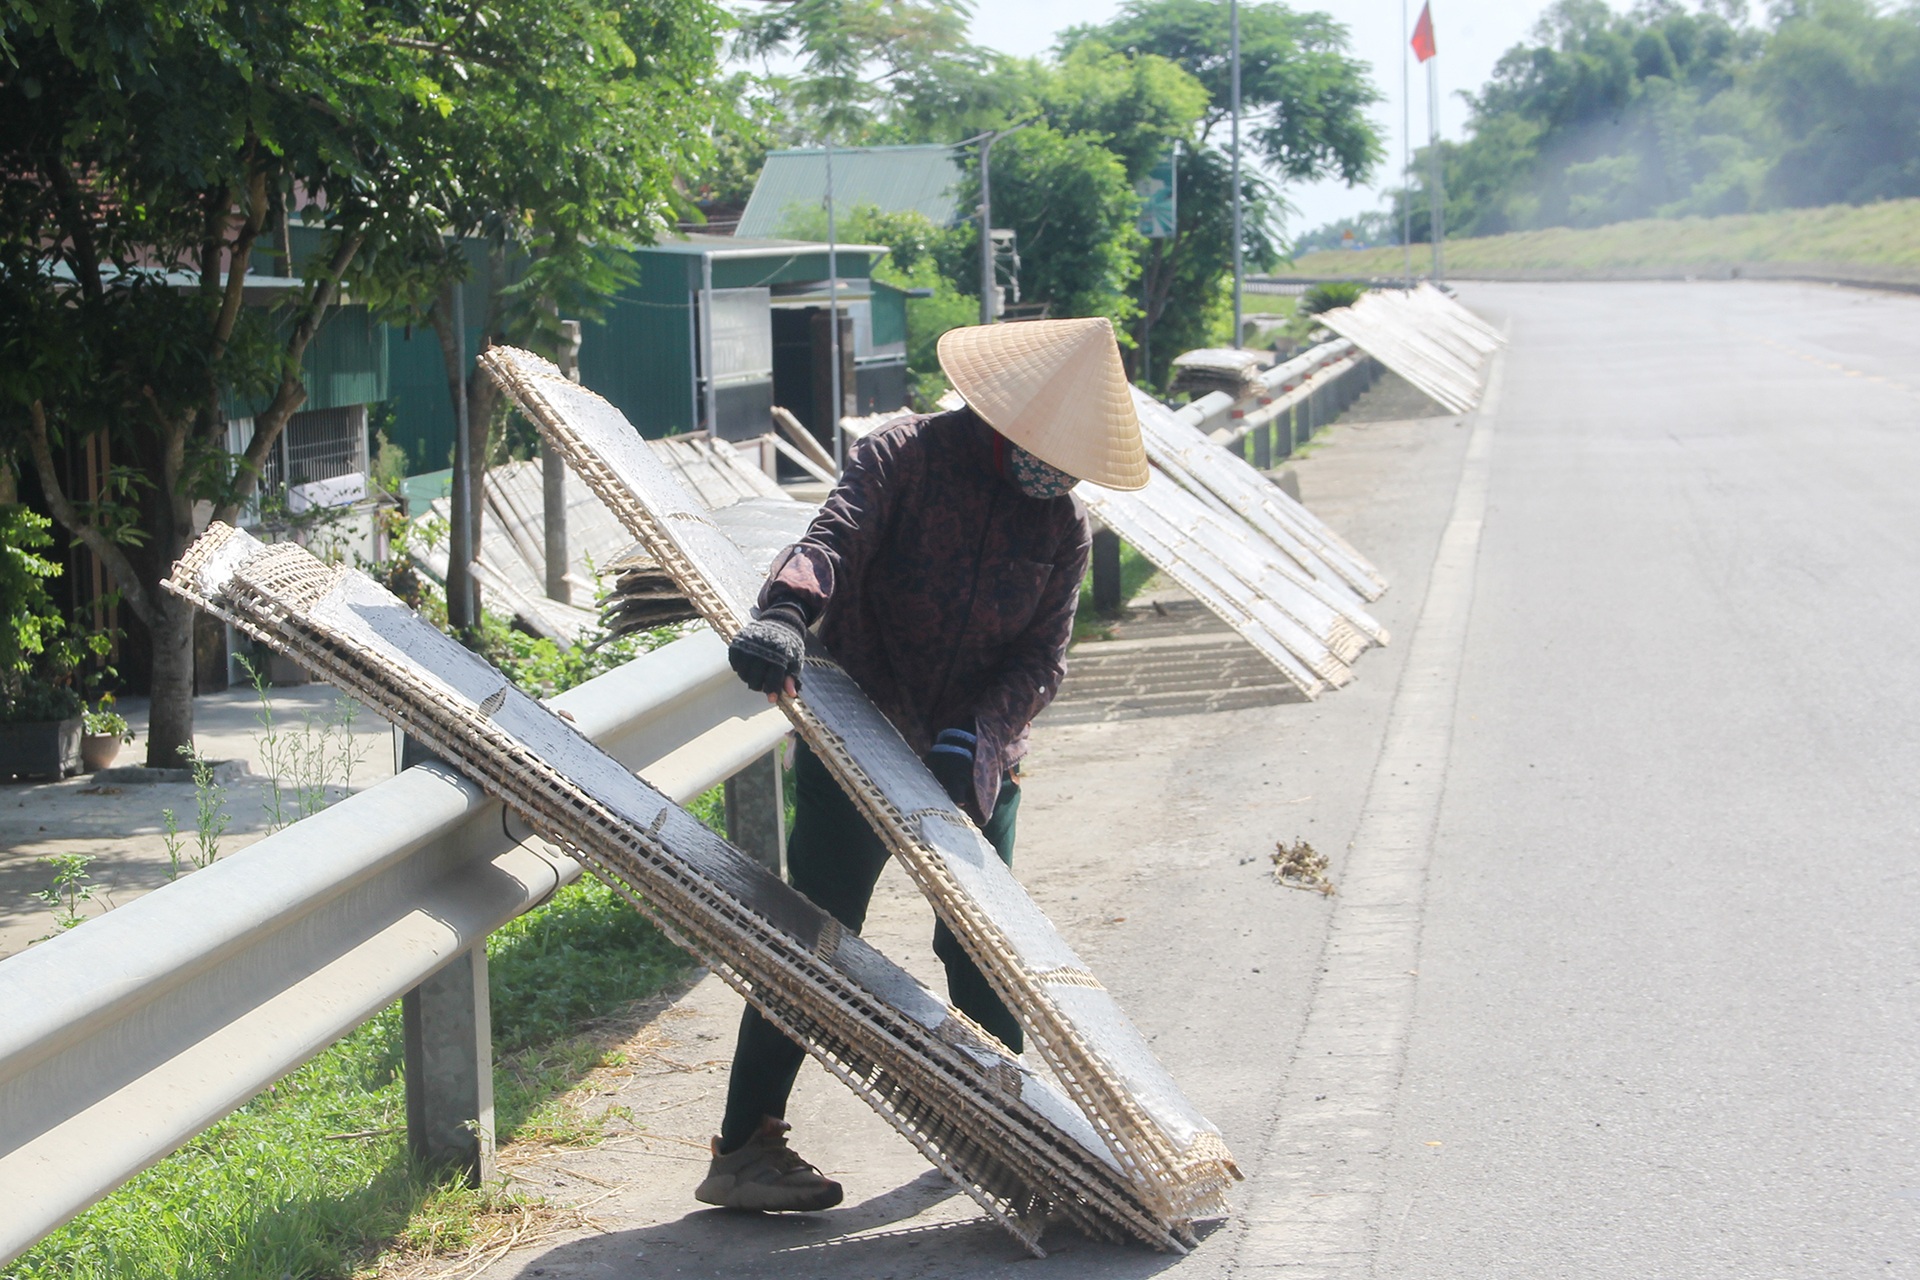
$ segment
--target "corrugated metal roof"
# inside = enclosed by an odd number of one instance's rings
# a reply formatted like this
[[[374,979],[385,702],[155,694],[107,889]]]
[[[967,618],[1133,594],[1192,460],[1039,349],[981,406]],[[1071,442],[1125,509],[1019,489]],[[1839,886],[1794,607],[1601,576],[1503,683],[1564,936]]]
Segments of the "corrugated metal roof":
[[[886,212],[918,211],[940,226],[953,225],[960,217],[957,201],[961,173],[953,148],[939,145],[834,149],[833,158],[835,206],[843,210],[871,204]],[[750,237],[819,230],[810,224],[818,220],[826,195],[826,154],[822,149],[795,149],[770,152],[739,223],[738,235]],[[785,225],[795,216],[808,220],[802,228]]]
[[[662,254],[735,258],[755,257],[776,258],[802,253],[824,252],[825,244],[819,241],[745,235],[725,236],[695,233],[639,247],[635,252]],[[859,244],[841,241],[837,247],[843,252],[885,254],[887,247]],[[836,186],[838,186],[838,173],[836,160]]]

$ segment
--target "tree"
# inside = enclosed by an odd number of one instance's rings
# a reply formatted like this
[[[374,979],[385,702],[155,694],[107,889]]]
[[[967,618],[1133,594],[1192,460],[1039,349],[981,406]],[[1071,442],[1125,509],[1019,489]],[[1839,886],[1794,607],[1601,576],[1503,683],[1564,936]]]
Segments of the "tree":
[[[1220,137],[1230,110],[1230,27],[1225,7],[1209,0],[1128,0],[1113,22],[1070,29],[1060,38],[1066,61],[1098,51],[1123,51],[1145,69],[1149,58],[1178,67],[1205,95],[1180,162],[1178,215],[1174,236],[1143,243],[1137,269],[1143,301],[1140,329],[1152,325],[1157,369],[1141,371],[1152,382],[1178,351],[1216,341],[1225,306],[1220,286],[1233,264],[1231,167]],[[1362,65],[1348,53],[1346,28],[1322,12],[1297,12],[1279,3],[1242,5],[1242,102],[1249,152],[1282,178],[1301,181],[1333,176],[1354,184],[1365,179],[1381,154],[1379,139],[1364,112],[1378,97]],[[1278,260],[1283,199],[1268,179],[1250,165],[1243,166],[1244,257],[1256,265]]]
[[[468,40],[445,43],[430,54],[433,73],[461,83],[462,107],[441,121],[439,149],[463,161],[462,199],[447,223],[458,235],[435,234],[406,253],[371,262],[361,281],[389,318],[428,324],[438,336],[451,398],[465,398],[474,484],[454,487],[448,592],[450,621],[465,632],[479,625],[464,603],[478,597],[469,568],[484,506],[484,468],[504,430],[505,407],[498,386],[476,366],[465,329],[478,328],[481,345],[510,344],[558,354],[561,316],[592,319],[635,273],[629,247],[656,240],[691,205],[679,188],[681,176],[710,163],[710,131],[723,109],[716,85],[720,14],[708,0],[654,0],[648,6],[527,4],[515,25],[496,23]]]
[[[1449,226],[1471,235],[1557,225],[1591,226],[1638,217],[1724,214],[1772,207],[1854,202],[1920,194],[1920,8],[1884,9],[1865,0],[1799,0],[1773,5],[1767,27],[1746,26],[1739,4],[1688,10],[1672,3],[1645,3],[1619,14],[1599,0],[1562,0],[1546,12],[1528,42],[1505,53],[1489,83],[1472,98],[1468,140],[1443,145]]]
[[[969,10],[963,0],[795,0],[743,18],[733,48],[738,56],[765,59],[784,57],[799,61],[800,75],[771,78],[788,103],[800,136],[850,141],[890,115],[898,86],[911,83],[957,83],[977,78],[988,56],[964,38]]]
[[[1240,5],[1243,127],[1254,152],[1281,177],[1303,182],[1333,175],[1351,184],[1364,181],[1382,155],[1380,140],[1364,111],[1379,99],[1363,65],[1349,53],[1347,28],[1323,12],[1298,12],[1279,2]],[[1199,81],[1209,96],[1199,140],[1214,143],[1230,112],[1230,30],[1228,9],[1214,0],[1128,0],[1109,23],[1071,28],[1059,37],[1063,52],[1090,41],[1133,53],[1153,54],[1174,62]]]
[[[273,5],[199,0],[49,0],[0,10],[0,253],[0,421],[62,527],[100,559],[142,629],[150,654],[149,764],[171,766],[192,737],[193,612],[158,586],[194,533],[196,503],[231,521],[244,509],[286,421],[305,400],[300,361],[347,284],[393,295],[397,281],[432,280],[448,231],[493,230],[565,264],[594,252],[585,234],[603,224],[606,201],[626,198],[623,218],[660,199],[666,176],[610,187],[686,116],[672,85],[651,80],[632,57],[623,122],[654,125],[612,156],[585,156],[569,136],[593,122],[574,85],[639,30],[686,16],[672,7],[617,13],[613,6],[500,3],[484,8],[346,0],[278,0]],[[93,436],[106,442],[115,464],[96,493],[69,492],[59,453]],[[229,395],[265,404],[239,457],[225,451]],[[250,274],[290,280],[272,307],[252,305]],[[545,181],[557,194],[541,204],[512,198]],[[619,144],[595,131],[589,145]]]

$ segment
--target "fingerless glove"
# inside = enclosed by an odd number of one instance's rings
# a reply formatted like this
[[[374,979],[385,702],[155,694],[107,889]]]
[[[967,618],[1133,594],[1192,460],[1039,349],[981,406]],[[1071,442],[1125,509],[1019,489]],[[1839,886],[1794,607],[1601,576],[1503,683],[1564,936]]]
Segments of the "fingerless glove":
[[[798,611],[790,606],[776,605],[761,611],[755,619],[742,627],[729,645],[728,654],[730,665],[749,688],[759,693],[779,693],[789,677],[799,689],[801,666],[805,651],[804,622]]]

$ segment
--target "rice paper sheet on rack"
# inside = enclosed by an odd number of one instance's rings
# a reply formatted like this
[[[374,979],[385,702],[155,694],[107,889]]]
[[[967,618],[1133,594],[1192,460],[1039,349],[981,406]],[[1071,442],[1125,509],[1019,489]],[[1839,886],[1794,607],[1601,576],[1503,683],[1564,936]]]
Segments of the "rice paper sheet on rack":
[[[217,525],[187,554],[169,586],[308,665],[342,688],[392,716],[521,814],[534,829],[583,860],[698,954],[955,1179],[992,1215],[1036,1251],[1046,1213],[1060,1212],[1094,1234],[1179,1249],[1182,1241],[1086,1117],[1061,1091],[782,881],[639,779],[545,706],[513,688],[500,672],[426,623],[363,573],[322,564],[296,545],[264,546],[242,532]],[[1097,1003],[1089,1018],[1117,1015]]]
[[[1224,1189],[1238,1175],[1217,1130],[1186,1099],[1139,1033],[899,735],[830,656],[813,646],[799,696],[782,702],[802,734],[863,811],[1023,1025],[1066,1093],[1100,1133],[1116,1160],[1171,1227],[1225,1212]],[[729,637],[749,618],[762,578],[655,459],[620,412],[531,353],[496,346],[481,361],[569,462],[676,579],[717,630]]]
[[[1135,399],[1149,459],[1198,495],[1232,511],[1272,543],[1299,572],[1318,598],[1345,613],[1350,622],[1379,642],[1385,635],[1365,613],[1363,603],[1380,597],[1388,585],[1379,571],[1327,524],[1241,458],[1222,448],[1153,398],[1136,390]]]

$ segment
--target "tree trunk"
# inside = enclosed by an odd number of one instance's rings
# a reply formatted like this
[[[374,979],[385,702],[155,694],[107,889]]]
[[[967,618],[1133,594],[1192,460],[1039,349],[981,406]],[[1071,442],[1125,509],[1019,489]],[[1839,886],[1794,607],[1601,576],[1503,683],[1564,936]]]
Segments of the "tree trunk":
[[[195,609],[188,602],[155,586],[150,592],[152,606],[148,623],[152,647],[151,699],[147,737],[147,766],[157,768],[181,768],[187,762],[180,749],[192,745],[194,728],[194,637]]]

